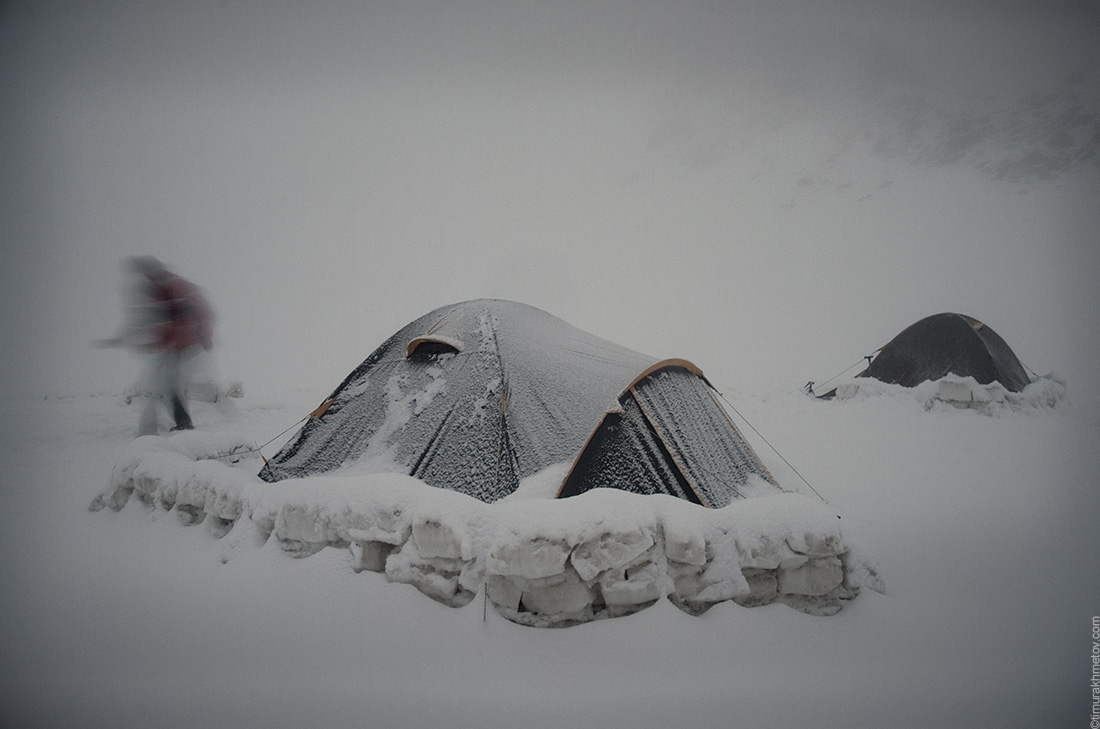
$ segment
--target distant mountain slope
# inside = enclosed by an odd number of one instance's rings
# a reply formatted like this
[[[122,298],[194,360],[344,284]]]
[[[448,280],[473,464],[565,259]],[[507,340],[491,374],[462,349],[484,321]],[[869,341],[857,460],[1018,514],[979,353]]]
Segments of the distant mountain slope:
[[[1014,100],[993,98],[970,99],[952,104],[914,95],[901,99],[886,108],[869,136],[874,153],[921,165],[965,164],[975,167],[993,179],[1017,182],[1052,179],[1080,167],[1100,165],[1100,106],[1096,93],[1079,82],[1047,93],[1033,93]]]

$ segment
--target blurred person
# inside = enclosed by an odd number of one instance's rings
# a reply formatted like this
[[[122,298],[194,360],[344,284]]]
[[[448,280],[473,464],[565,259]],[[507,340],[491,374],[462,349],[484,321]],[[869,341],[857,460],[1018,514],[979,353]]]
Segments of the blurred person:
[[[169,270],[152,255],[129,258],[128,267],[135,278],[126,324],[118,343],[152,355],[146,383],[151,395],[139,422],[139,434],[145,435],[158,433],[158,402],[162,402],[174,421],[173,431],[191,430],[194,426],[187,408],[184,364],[201,351],[209,351],[212,347],[213,313],[199,287]]]

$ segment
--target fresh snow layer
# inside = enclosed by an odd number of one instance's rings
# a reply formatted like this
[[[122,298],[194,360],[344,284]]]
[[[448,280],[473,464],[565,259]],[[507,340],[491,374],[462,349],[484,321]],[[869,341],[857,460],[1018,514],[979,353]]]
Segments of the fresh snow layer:
[[[865,586],[883,590],[875,567],[854,553],[841,531],[840,516],[817,499],[793,493],[738,500],[721,509],[707,509],[669,496],[643,496],[602,488],[568,499],[532,498],[549,493],[548,484],[559,478],[568,464],[559,464],[529,478],[511,498],[493,505],[395,473],[368,473],[297,478],[270,484],[254,476],[261,464],[248,440],[236,434],[192,431],[166,437],[142,436],[123,448],[107,490],[92,501],[93,512],[107,506],[118,511],[135,499],[153,509],[178,513],[183,524],[205,523],[209,533],[240,543],[233,531],[242,530],[258,548],[270,538],[294,556],[310,556],[329,546],[349,552],[349,571],[383,572],[391,581],[413,585],[424,594],[452,607],[467,605],[481,590],[502,616],[531,626],[564,626],[634,613],[665,597],[689,613],[700,614],[725,600],[751,607],[781,602],[813,615],[835,614]]]

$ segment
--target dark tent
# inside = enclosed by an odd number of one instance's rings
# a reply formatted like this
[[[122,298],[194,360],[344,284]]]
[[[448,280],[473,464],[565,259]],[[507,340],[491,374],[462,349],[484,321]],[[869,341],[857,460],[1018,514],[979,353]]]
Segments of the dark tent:
[[[1019,392],[1032,381],[1012,350],[999,335],[986,325],[972,317],[953,313],[941,313],[918,321],[904,330],[883,347],[861,376],[873,378],[888,383],[911,387],[925,381],[937,380],[949,374],[972,377],[980,384],[998,382],[1011,392]]]
[[[490,503],[514,492],[521,480],[556,464],[572,464],[559,493],[565,497],[599,487],[675,495],[709,507],[721,507],[742,496],[780,492],[779,487],[728,417],[699,369],[684,360],[658,360],[588,334],[536,308],[502,300],[478,300],[442,307],[414,321],[387,340],[342,382],[289,443],[265,465],[259,476],[268,482],[341,470],[405,472],[435,487],[456,490]]]

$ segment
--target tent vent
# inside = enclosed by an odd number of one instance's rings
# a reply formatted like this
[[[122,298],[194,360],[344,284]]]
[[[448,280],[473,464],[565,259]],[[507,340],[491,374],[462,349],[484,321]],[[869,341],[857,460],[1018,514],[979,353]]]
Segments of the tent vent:
[[[407,346],[407,358],[444,354],[456,354],[462,351],[462,342],[451,338],[432,335],[413,338]]]

